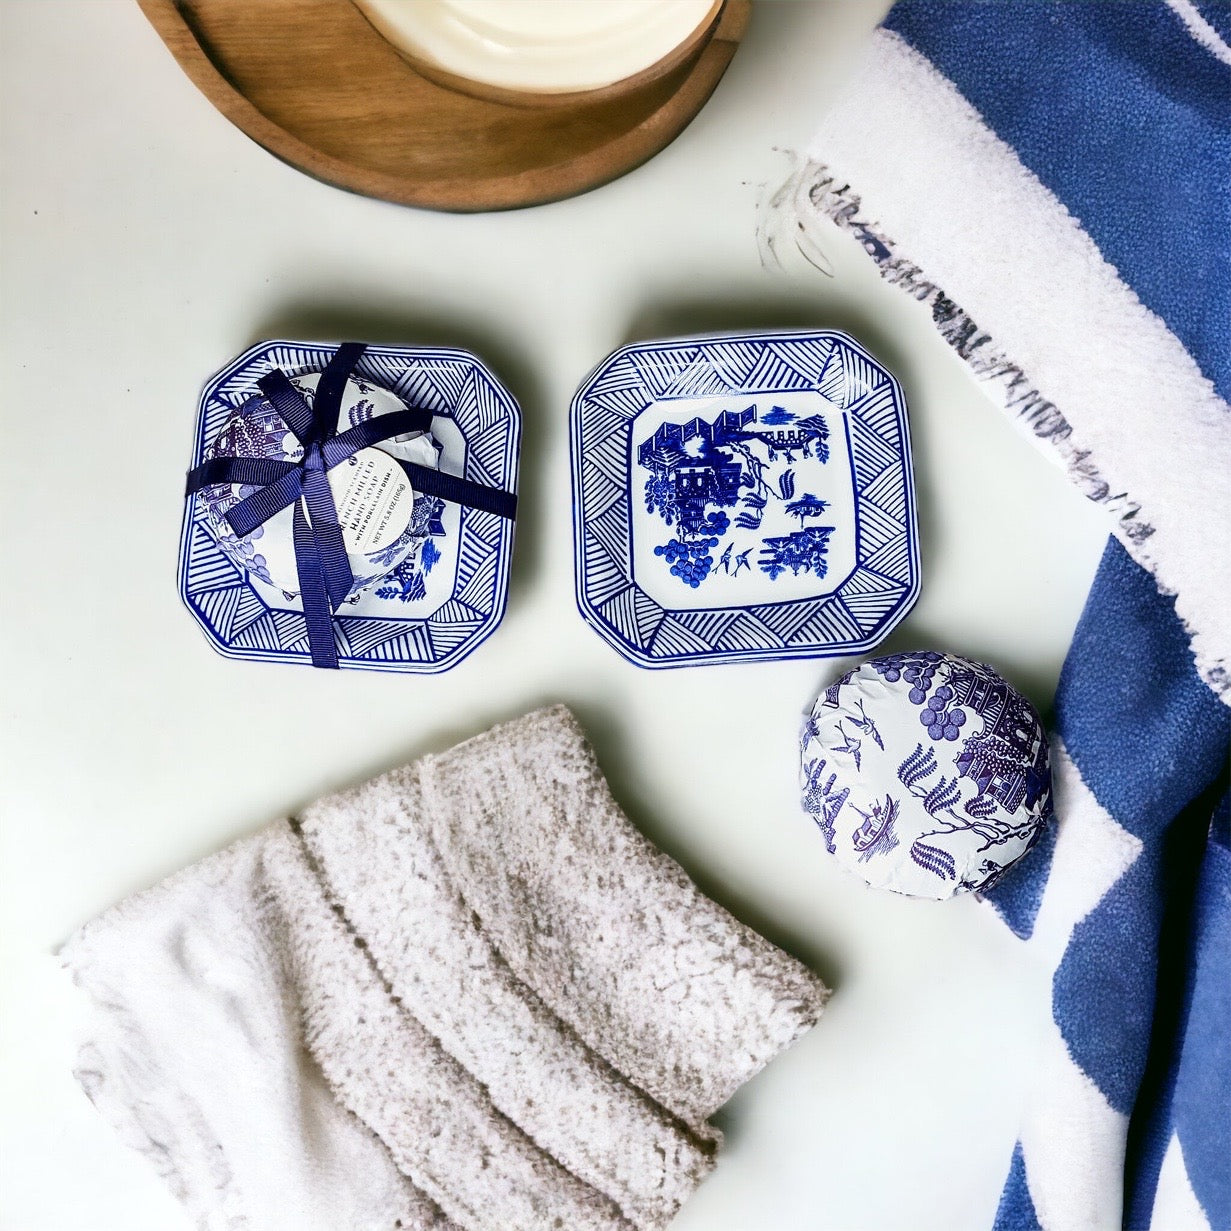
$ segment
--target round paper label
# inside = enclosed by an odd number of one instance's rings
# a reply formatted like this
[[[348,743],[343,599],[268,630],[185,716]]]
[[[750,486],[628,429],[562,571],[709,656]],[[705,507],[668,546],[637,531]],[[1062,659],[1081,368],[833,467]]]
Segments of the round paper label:
[[[383,550],[402,536],[409,525],[414,501],[413,489],[402,470],[390,456],[375,447],[362,450],[328,472],[329,482],[348,555],[361,557]]]
[[[350,566],[358,584],[387,572],[397,561],[372,559],[393,546],[407,533],[414,505],[414,489],[395,460],[378,448],[369,447],[329,470],[327,475]],[[248,537],[254,552],[244,563],[286,594],[299,593],[298,567],[293,542],[293,506],[286,507]]]

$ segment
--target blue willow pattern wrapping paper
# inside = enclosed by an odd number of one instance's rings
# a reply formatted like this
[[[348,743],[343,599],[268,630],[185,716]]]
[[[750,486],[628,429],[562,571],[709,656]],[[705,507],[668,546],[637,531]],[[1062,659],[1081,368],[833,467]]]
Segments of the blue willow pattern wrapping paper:
[[[990,888],[1038,842],[1053,814],[1046,731],[1032,705],[993,669],[982,664],[931,650],[876,657],[843,675],[819,697],[801,735],[801,802],[819,826],[828,853],[872,886],[920,898],[945,899],[957,893]]]

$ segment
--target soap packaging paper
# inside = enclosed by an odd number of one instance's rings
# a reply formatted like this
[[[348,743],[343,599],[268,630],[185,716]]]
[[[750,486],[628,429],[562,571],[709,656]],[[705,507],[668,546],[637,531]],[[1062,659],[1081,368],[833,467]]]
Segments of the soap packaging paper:
[[[802,804],[821,830],[827,852],[871,886],[934,900],[991,887],[1036,844],[1053,817],[1047,734],[1032,704],[995,670],[985,664],[932,650],[879,656],[844,674],[820,695],[800,734]]]
[[[396,458],[435,469],[439,466],[440,446],[428,431],[400,435],[359,452],[327,474],[354,579],[349,596],[351,600],[411,557],[419,556],[429,539],[435,502],[416,498],[411,481],[397,463]],[[236,565],[291,597],[300,593],[293,538],[293,510],[288,506],[246,535],[238,536],[226,521],[226,513],[258,489],[246,484],[214,484],[202,488],[201,494],[220,547]],[[205,460],[221,457],[251,457],[300,462],[305,450],[268,398],[259,392],[234,410],[205,454]],[[346,382],[337,423],[338,431],[408,407],[391,393],[353,375]],[[311,407],[321,373],[307,372],[291,377],[291,382]]]

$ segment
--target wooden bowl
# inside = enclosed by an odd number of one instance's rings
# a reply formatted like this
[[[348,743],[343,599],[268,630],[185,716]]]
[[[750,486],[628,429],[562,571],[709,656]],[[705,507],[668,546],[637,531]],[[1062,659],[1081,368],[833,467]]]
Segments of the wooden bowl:
[[[441,210],[476,211],[528,206],[575,195],[620,176],[663,149],[700,110],[730,62],[749,20],[750,0],[725,0],[717,21],[678,64],[644,82],[629,78],[629,88],[567,105],[538,108],[474,96],[430,80],[400,56],[348,0],[139,0],[142,10],[190,78],[225,116],[261,145],[295,167],[325,182],[389,201]]]

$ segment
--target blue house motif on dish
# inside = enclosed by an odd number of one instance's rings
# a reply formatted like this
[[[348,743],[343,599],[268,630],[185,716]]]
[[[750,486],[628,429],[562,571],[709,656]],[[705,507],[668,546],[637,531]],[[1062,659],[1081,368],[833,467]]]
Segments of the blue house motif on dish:
[[[857,534],[854,479],[844,412],[815,391],[799,391],[768,398],[743,399],[735,408],[693,399],[664,400],[647,408],[633,425],[632,439],[644,500],[632,515],[632,565],[635,579],[650,597],[673,608],[697,608],[769,600],[787,601],[834,592],[855,569]]]

